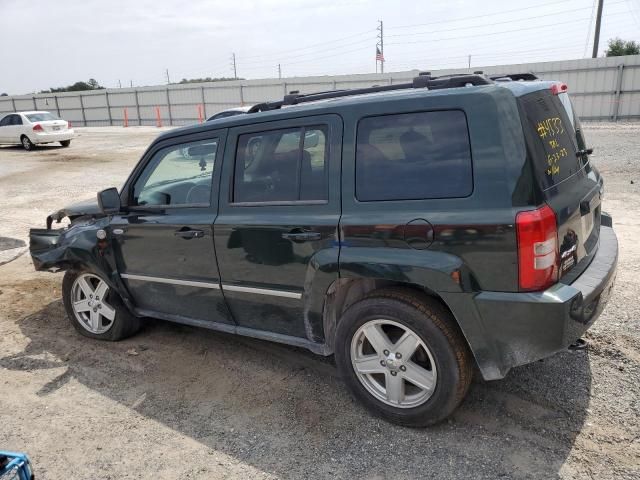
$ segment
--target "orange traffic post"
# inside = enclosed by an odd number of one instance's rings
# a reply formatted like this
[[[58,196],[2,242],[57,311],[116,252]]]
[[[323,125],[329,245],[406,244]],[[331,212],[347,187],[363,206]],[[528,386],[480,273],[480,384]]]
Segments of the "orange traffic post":
[[[199,123],[203,123],[203,118],[202,105],[199,104],[197,107],[198,107],[198,117]]]
[[[128,127],[128,113],[127,108],[124,108],[123,116],[124,120],[124,127]]]
[[[160,108],[158,107],[156,107],[156,111],[157,127],[162,127],[162,125],[160,113]]]

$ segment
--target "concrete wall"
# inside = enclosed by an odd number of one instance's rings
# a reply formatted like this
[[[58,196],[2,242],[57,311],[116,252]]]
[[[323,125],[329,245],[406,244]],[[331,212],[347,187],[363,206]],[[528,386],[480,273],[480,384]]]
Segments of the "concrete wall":
[[[0,97],[0,115],[12,111],[38,110],[52,111],[77,126],[94,126],[123,125],[126,108],[129,125],[156,125],[158,111],[163,125],[181,125],[198,122],[199,106],[205,118],[227,108],[280,99],[291,90],[298,90],[303,93],[337,89],[366,87],[374,85],[407,82],[417,74],[417,70],[406,72],[253,80],[99,90],[92,91]],[[472,67],[472,71],[480,70],[489,74],[531,72],[544,79],[560,80],[568,84],[578,114],[585,120],[623,120],[640,119],[640,55],[630,56],[494,66]],[[468,73],[470,69],[432,70],[432,75],[456,73]]]

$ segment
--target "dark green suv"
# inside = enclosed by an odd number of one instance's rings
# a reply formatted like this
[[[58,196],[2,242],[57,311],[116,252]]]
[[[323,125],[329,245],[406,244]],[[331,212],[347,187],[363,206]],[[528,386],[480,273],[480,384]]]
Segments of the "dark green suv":
[[[350,390],[371,410],[395,422],[412,426],[428,425],[449,416],[466,394],[475,365],[486,380],[502,379],[510,369],[562,351],[578,340],[603,310],[614,282],[618,248],[610,217],[601,211],[603,181],[593,165],[564,83],[541,81],[530,75],[507,75],[490,78],[482,74],[436,77],[424,74],[405,84],[302,95],[293,92],[280,101],[255,105],[249,113],[163,133],[147,150],[120,192],[112,188],[99,193],[97,204],[79,204],[50,215],[46,229],[31,230],[31,254],[37,270],[67,270],[63,283],[64,303],[73,326],[85,336],[115,341],[138,331],[141,317],[152,317],[304,347],[320,355],[332,355]],[[66,216],[72,220],[68,229],[52,230],[51,223]]]

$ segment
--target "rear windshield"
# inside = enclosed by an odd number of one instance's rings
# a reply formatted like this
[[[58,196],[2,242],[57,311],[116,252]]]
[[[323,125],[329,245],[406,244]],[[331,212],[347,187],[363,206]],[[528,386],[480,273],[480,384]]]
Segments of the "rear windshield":
[[[56,120],[60,120],[58,119],[60,118],[48,112],[40,112],[42,113],[37,113],[27,114],[25,115],[28,119],[31,122],[46,121]]]
[[[549,189],[577,173],[583,166],[581,161],[576,155],[576,132],[573,115],[569,117],[567,108],[562,102],[558,95],[554,95],[549,91],[543,90],[526,95],[520,98],[524,119],[523,123],[530,153],[536,173],[543,189]]]

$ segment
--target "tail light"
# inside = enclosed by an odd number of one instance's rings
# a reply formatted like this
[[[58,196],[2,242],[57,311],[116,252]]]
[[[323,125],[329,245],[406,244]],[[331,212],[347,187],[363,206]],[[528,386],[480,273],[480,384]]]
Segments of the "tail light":
[[[44,131],[43,127],[39,124],[36,124],[33,128],[32,130],[35,132],[40,132]]]
[[[67,121],[67,128],[70,129],[72,128],[72,123],[69,121]]]
[[[543,290],[558,281],[558,244],[556,218],[555,213],[547,204],[537,210],[519,212],[516,217],[516,224],[519,270],[519,289],[525,291],[532,291]]]
[[[553,83],[550,89],[553,95],[557,95],[561,93],[566,93],[568,89],[568,86],[564,83]]]

